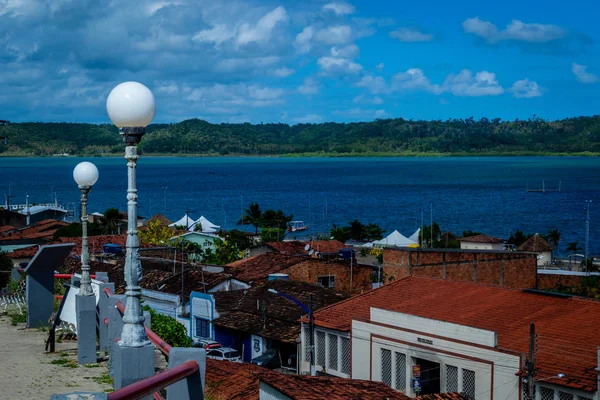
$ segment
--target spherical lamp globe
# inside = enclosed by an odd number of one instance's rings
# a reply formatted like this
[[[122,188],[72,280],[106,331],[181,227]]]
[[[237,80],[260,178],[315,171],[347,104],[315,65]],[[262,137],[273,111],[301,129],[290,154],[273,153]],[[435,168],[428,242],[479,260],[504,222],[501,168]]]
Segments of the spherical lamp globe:
[[[151,91],[141,83],[130,81],[117,85],[109,94],[106,105],[108,115],[114,125],[120,128],[131,127],[143,128],[150,124],[155,114],[155,100]]]
[[[99,176],[99,172],[97,168],[93,163],[89,162],[81,162],[74,168],[73,175],[75,182],[80,186],[93,186],[97,181]]]

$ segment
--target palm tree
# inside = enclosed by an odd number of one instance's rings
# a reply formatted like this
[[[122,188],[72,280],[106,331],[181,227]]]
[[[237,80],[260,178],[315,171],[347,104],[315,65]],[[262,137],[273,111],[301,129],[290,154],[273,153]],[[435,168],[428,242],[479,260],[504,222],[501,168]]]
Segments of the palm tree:
[[[554,230],[549,231],[547,235],[548,241],[554,248],[556,250],[558,250],[558,248],[560,240],[561,235],[558,229],[552,229]]]
[[[574,241],[576,242],[571,242],[567,244],[566,252],[571,252],[574,254],[578,253],[577,252],[582,250],[582,248],[583,247],[579,246],[579,241]]]
[[[248,208],[249,209],[244,210],[244,214],[242,218],[238,221],[238,225],[247,225],[249,224],[255,226],[255,234],[258,234],[258,228],[260,225],[262,214],[262,212],[259,207],[258,203],[251,203]]]

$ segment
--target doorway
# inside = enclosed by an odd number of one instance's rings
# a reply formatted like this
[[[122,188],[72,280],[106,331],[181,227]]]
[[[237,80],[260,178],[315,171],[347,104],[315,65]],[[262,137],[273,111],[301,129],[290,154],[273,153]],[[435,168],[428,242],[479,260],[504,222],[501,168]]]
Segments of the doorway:
[[[423,359],[417,358],[415,360],[415,364],[420,366],[420,377],[422,390],[418,395],[425,395],[437,393],[440,393],[440,364],[438,363]]]

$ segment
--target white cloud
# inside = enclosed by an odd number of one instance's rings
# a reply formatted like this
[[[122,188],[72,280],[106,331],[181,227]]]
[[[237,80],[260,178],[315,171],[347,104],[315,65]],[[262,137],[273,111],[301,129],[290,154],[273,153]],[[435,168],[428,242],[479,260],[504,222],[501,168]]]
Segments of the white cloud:
[[[387,113],[384,109],[380,109],[375,111],[375,117],[378,118],[383,118],[389,115]]]
[[[324,10],[322,11],[333,11],[335,14],[340,15],[345,15],[354,13],[355,9],[356,8],[352,5],[348,3],[342,2],[332,2],[334,3],[329,3],[324,5],[322,9]]]
[[[377,105],[382,104],[384,102],[382,98],[378,96],[369,97],[364,95],[359,95],[355,97],[354,96],[353,103],[360,104],[373,104]]]
[[[443,91],[447,91],[457,96],[493,96],[502,94],[504,91],[503,87],[499,84],[494,73],[486,71],[477,72],[474,77],[472,71],[464,69],[458,74],[451,74],[446,77],[442,89]]]
[[[390,36],[398,39],[403,42],[425,42],[433,40],[433,35],[429,34],[423,33],[416,29],[404,28],[400,28],[400,29],[390,32]]]
[[[317,61],[317,63],[321,69],[324,74],[333,75],[358,74],[362,69],[361,65],[344,58],[340,58],[327,56],[325,57],[320,57]]]
[[[272,66],[280,62],[280,57],[276,56],[268,56],[264,57],[238,58],[227,58],[217,62],[214,67],[214,70],[220,74],[221,74],[252,70],[261,70],[264,68]]]
[[[587,66],[581,65],[574,62],[572,64],[572,72],[576,77],[579,82],[587,84],[596,82],[600,81],[600,78],[596,75],[587,71]]]
[[[433,85],[420,68],[411,68],[405,72],[396,74],[392,78],[392,89],[396,91],[403,91],[418,90],[431,92],[436,94],[440,94],[442,90],[438,85]]]
[[[371,109],[365,109],[358,107],[345,110],[336,110],[332,112],[332,114],[349,118],[354,119],[365,119],[382,118],[388,116],[388,115],[384,109],[379,109],[375,110]]]
[[[483,21],[478,17],[465,20],[462,24],[464,31],[475,35],[485,39],[490,43],[496,43],[503,40],[509,40],[541,43],[563,38],[566,34],[565,30],[555,25],[534,23],[525,23],[519,20],[513,19],[502,32],[492,23],[488,21]]]
[[[345,44],[350,42],[352,38],[352,28],[347,25],[337,25],[321,29],[315,33],[315,39],[328,45]]]
[[[192,37],[192,40],[198,42],[205,42],[214,43],[218,45],[234,37],[235,33],[234,29],[230,29],[225,25],[215,25],[212,29],[206,30],[202,30]]]
[[[239,45],[245,45],[255,41],[260,43],[268,41],[271,37],[271,33],[277,24],[284,22],[288,20],[287,12],[284,8],[280,6],[270,12],[261,18],[254,27],[247,23],[243,24],[239,27],[236,42]]]
[[[361,79],[355,86],[367,88],[372,94],[384,93],[388,91],[388,87],[386,82],[384,78],[380,76],[376,76],[365,75]]]
[[[212,113],[221,114],[230,114],[234,107],[251,107],[258,108],[279,105],[285,103],[283,97],[285,93],[284,89],[272,88],[257,85],[235,84],[230,85],[220,84],[213,84],[215,85],[196,88],[185,87],[182,92],[187,93],[186,99],[200,106],[205,110]]]
[[[293,120],[297,123],[318,123],[323,121],[323,119],[320,115],[314,114],[308,114],[306,115],[301,117],[297,117]]]
[[[299,92],[306,95],[316,94],[320,92],[321,86],[319,82],[315,79],[310,77],[305,79],[302,85],[298,87],[298,92]]]
[[[515,81],[510,90],[515,98],[529,98],[538,97],[542,96],[544,89],[535,82],[528,79],[523,79],[521,80]]]
[[[358,57],[360,51],[357,45],[353,44],[341,47],[333,46],[330,51],[331,56],[352,59]]]
[[[296,35],[295,43],[294,44],[300,53],[306,53],[310,51],[312,47],[312,41],[315,31],[312,26],[306,26],[301,32]]]
[[[274,76],[279,77],[287,77],[295,73],[295,70],[290,68],[284,67],[280,67],[282,68],[275,69],[272,73]]]

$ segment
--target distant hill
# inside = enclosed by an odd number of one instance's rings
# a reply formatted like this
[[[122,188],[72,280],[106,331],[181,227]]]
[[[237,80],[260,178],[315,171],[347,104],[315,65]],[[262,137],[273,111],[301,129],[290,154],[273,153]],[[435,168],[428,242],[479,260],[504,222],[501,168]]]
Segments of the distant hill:
[[[343,123],[300,124],[291,126],[286,124],[212,124],[202,120],[194,119],[172,124],[151,125],[139,148],[146,154],[214,154],[267,155],[312,153],[365,155],[377,153],[396,154],[471,154],[475,155],[535,153],[544,154],[589,152],[600,153],[600,116],[592,116],[550,121],[534,118],[527,120],[503,121],[499,119],[457,119],[442,121],[418,121],[399,119],[383,119],[370,122]],[[100,155],[119,154],[123,152],[123,144],[115,127],[107,124],[100,125],[67,123],[16,123],[0,128],[0,136],[8,136],[8,147],[0,142],[0,155],[47,155],[67,153],[74,155]]]

